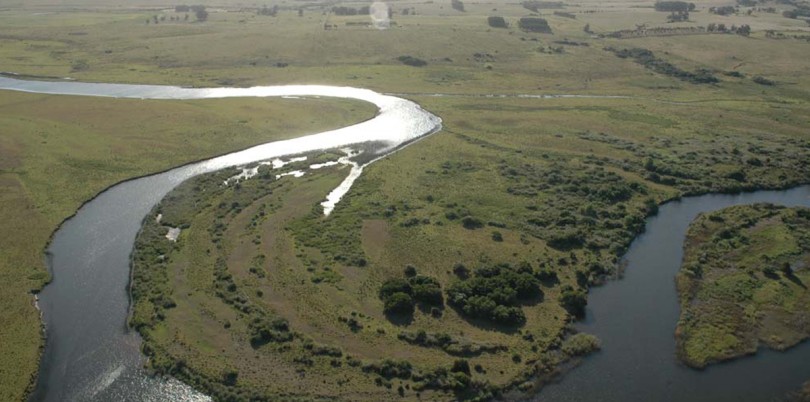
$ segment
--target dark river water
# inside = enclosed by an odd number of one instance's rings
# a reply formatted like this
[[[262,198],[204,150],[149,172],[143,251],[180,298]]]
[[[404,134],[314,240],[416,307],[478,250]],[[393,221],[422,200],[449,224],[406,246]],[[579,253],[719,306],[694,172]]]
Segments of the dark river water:
[[[127,329],[129,258],[140,224],[150,209],[172,189],[192,176],[228,167],[317,150],[371,143],[376,144],[367,160],[386,154],[441,127],[441,120],[409,101],[360,89],[314,86],[197,89],[155,86],[24,81],[0,77],[0,89],[52,94],[163,99],[192,99],[246,96],[333,96],[373,102],[381,110],[375,118],[350,127],[285,141],[274,142],[115,185],[86,204],[56,232],[48,251],[53,281],[39,295],[47,336],[38,385],[31,399],[37,401],[187,401],[208,399],[176,380],[150,378],[142,368],[144,359],[140,352],[140,337]],[[766,401],[778,398],[810,378],[810,344],[806,343],[786,353],[765,352],[700,372],[683,367],[675,358],[674,329],[679,315],[674,279],[682,258],[682,245],[688,223],[699,213],[733,205],[760,202],[810,206],[810,186],[786,191],[767,191],[738,195],[711,195],[688,198],[662,206],[658,215],[648,220],[646,232],[634,241],[626,256],[627,266],[625,278],[592,290],[586,319],[577,328],[601,337],[603,350],[539,394],[537,400],[562,401]],[[340,185],[346,192],[352,182]]]
[[[685,198],[661,206],[658,215],[647,220],[646,232],[635,239],[624,258],[627,265],[623,278],[592,289],[589,295],[586,319],[576,326],[580,331],[594,334],[602,340],[602,351],[586,358],[580,366],[565,375],[559,383],[548,386],[541,391],[536,400],[541,401],[764,401],[780,400],[789,391],[797,390],[804,381],[810,380],[810,342],[803,343],[785,353],[762,350],[756,355],[713,366],[701,371],[688,368],[676,360],[674,331],[679,317],[679,307],[674,278],[680,267],[683,253],[683,243],[689,223],[700,213],[712,211],[735,205],[765,202],[789,206],[810,206],[810,185],[784,191],[763,191],[733,195],[709,195]]]

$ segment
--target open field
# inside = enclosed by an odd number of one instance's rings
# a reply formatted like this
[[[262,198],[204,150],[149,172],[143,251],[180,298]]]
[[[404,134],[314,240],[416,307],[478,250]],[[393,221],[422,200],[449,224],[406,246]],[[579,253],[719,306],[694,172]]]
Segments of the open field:
[[[256,15],[257,4],[210,1],[207,22],[169,20],[186,16],[161,2],[115,3],[93,0],[54,4],[45,2],[5,3],[0,13],[0,71],[94,81],[206,86],[239,86],[295,83],[349,85],[405,95],[444,119],[444,130],[371,166],[328,220],[310,211],[343,173],[338,169],[317,174],[311,181],[287,179],[272,201],[278,208],[259,246],[286,250],[278,263],[265,251],[268,276],[260,281],[247,274],[237,245],[252,239],[234,236],[229,267],[240,288],[263,289],[265,308],[288,320],[293,331],[362,359],[380,351],[411,361],[422,371],[451,366],[456,358],[439,349],[409,344],[397,336],[402,332],[448,333],[481,343],[505,345],[507,350],[475,356],[470,363],[483,365],[492,385],[534,386],[524,380],[533,372],[551,369],[573,313],[561,306],[566,285],[569,296],[582,294],[612,266],[657,202],[684,194],[789,186],[810,181],[810,57],[810,43],[790,35],[810,35],[808,23],[780,15],[794,6],[767,3],[779,12],[717,16],[707,9],[728,4],[718,0],[698,3],[688,22],[666,24],[667,13],[655,12],[650,1],[566,2],[575,20],[541,10],[555,34],[522,33],[516,20],[532,13],[518,4],[468,2],[465,13],[451,9],[449,2],[390,2],[395,25],[383,31],[363,26],[369,17],[325,14],[332,4],[280,4],[276,17]],[[42,250],[51,232],[84,201],[114,182],[271,139],[304,134],[362,119],[373,113],[367,105],[326,100],[116,101],[4,93],[0,93],[0,181],[4,223],[0,275],[15,286],[2,289],[3,318],[0,398],[19,399],[35,367],[38,342],[37,316],[27,292],[45,281]],[[517,329],[492,328],[447,305],[438,319],[418,309],[408,325],[388,321],[377,293],[384,280],[400,276],[408,263],[440,283],[443,292],[458,280],[452,269],[457,262],[469,268],[507,263],[516,268],[527,261],[538,278],[555,271],[559,283],[542,283],[543,302],[521,306],[527,322]],[[598,36],[644,23],[651,27],[701,27],[711,23],[750,24],[752,35],[716,34],[613,39]],[[209,293],[212,283],[202,278],[188,286],[200,293],[178,303],[167,316],[166,328],[199,337],[200,316],[180,320],[176,311],[192,312],[201,304],[217,305],[215,312],[234,315]],[[246,356],[261,355],[263,367],[287,367],[292,352],[271,353],[272,344],[255,349],[241,345],[214,360],[188,359],[213,373]],[[685,72],[708,71],[718,83],[696,85],[605,49],[649,49],[656,57]],[[318,357],[314,367],[336,382],[344,375],[372,398],[398,391],[375,385],[373,375],[332,367],[329,358]],[[483,98],[475,94],[618,94],[629,98]],[[306,378],[300,383],[327,397],[335,390]],[[353,333],[344,321],[355,311],[365,328]],[[509,29],[487,27],[489,15],[505,16]],[[243,336],[248,329],[234,325],[231,332],[217,326],[217,336]],[[407,55],[426,61],[423,67],[404,65],[396,58]],[[239,378],[261,390],[263,384],[242,369]],[[461,223],[466,216],[481,222],[485,227],[468,229]],[[238,234],[244,229],[242,214],[228,230]],[[784,33],[789,39],[767,38],[765,29]],[[177,346],[163,331],[156,341]],[[759,75],[775,85],[753,82]],[[192,225],[206,225],[204,213]],[[356,8],[366,3],[341,3]],[[472,371],[473,381],[485,377]]]
[[[755,353],[761,343],[776,350],[784,350],[806,339],[810,333],[807,323],[810,309],[810,296],[806,284],[810,278],[807,267],[810,262],[810,212],[807,208],[787,208],[764,204],[735,207],[700,216],[691,224],[686,241],[683,268],[676,279],[682,308],[677,330],[679,355],[689,365],[699,367],[712,363]]]

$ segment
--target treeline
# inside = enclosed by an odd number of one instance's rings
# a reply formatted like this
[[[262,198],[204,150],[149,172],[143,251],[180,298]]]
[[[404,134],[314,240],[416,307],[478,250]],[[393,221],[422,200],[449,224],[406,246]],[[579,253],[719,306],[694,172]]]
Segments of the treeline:
[[[606,34],[605,36],[619,39],[628,38],[658,36],[672,36],[717,33],[734,33],[745,36],[750,35],[751,31],[750,26],[746,24],[738,26],[734,25],[728,27],[724,24],[711,23],[704,27],[662,27],[648,28],[629,30],[621,30]]]
[[[720,82],[719,80],[708,71],[702,69],[695,72],[691,72],[681,69],[666,61],[657,57],[649,50],[641,48],[623,49],[617,49],[609,47],[605,49],[614,53],[617,57],[633,59],[637,63],[658,73],[674,77],[689,82],[696,84],[708,84]]]
[[[267,7],[265,4],[263,7],[257,10],[257,14],[259,15],[268,16],[276,16],[278,11],[278,7],[279,6],[275,5],[272,7]]]
[[[367,15],[371,14],[370,13],[370,6],[365,6],[358,8],[349,7],[343,6],[336,6],[331,8],[331,12],[339,16]]]
[[[545,33],[551,34],[552,32],[551,28],[546,20],[542,18],[534,17],[522,17],[519,21],[519,27],[523,30],[528,32]]]
[[[696,7],[694,3],[689,3],[682,1],[660,1],[655,3],[655,10],[665,12],[684,12],[693,11]]]
[[[709,12],[717,15],[726,16],[730,15],[735,14],[738,12],[737,8],[736,8],[732,6],[723,6],[719,7],[711,7],[709,8]]]
[[[555,11],[552,13],[556,16],[558,16],[571,19],[576,19],[576,15],[572,13],[559,11]]]
[[[564,2],[542,1],[522,1],[522,6],[527,9],[534,12],[538,12],[542,9],[559,9],[564,8]]]

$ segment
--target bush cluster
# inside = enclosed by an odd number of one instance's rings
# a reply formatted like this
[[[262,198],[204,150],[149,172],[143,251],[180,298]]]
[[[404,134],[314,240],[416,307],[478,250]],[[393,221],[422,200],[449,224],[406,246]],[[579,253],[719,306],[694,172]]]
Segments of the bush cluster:
[[[388,280],[383,283],[378,293],[379,297],[384,303],[384,311],[388,314],[412,314],[417,303],[422,303],[425,307],[434,306],[443,306],[444,301],[442,295],[441,286],[437,280],[431,277],[416,274],[415,268],[411,266],[406,268],[406,273],[409,274],[407,279],[401,278],[393,278]]]
[[[525,269],[517,270],[506,264],[494,266],[480,268],[475,270],[472,277],[456,282],[447,289],[448,302],[469,317],[486,319],[503,325],[523,325],[527,319],[518,304],[543,295],[538,280],[530,271]]]

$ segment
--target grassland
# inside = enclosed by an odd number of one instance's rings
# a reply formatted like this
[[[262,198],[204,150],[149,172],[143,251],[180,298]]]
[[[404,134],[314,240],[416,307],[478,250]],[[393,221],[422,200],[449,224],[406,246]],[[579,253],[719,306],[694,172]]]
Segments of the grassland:
[[[810,329],[807,325],[810,297],[806,284],[810,277],[806,269],[810,261],[810,209],[779,207],[767,204],[756,204],[751,206],[738,206],[699,216],[690,226],[685,245],[685,254],[683,266],[677,278],[677,282],[682,311],[677,330],[679,356],[689,365],[697,367],[754,353],[761,344],[777,350],[787,349],[810,336]]]
[[[71,215],[84,201],[116,182],[267,141],[311,133],[365,119],[374,114],[373,106],[354,102],[327,100],[225,100],[174,102],[96,99],[61,96],[46,96],[0,91],[0,124],[4,128],[0,140],[0,192],[3,204],[0,214],[4,223],[0,238],[0,274],[5,285],[0,292],[2,302],[0,338],[3,348],[3,367],[0,371],[0,399],[19,401],[36,370],[40,345],[39,314],[34,308],[31,291],[39,289],[48,279],[43,252],[50,236],[60,222]]]
[[[377,352],[411,360],[421,372],[451,366],[458,357],[399,339],[400,332],[448,333],[477,343],[505,345],[507,350],[475,357],[493,386],[533,387],[528,377],[553,370],[572,314],[561,303],[563,291],[583,293],[611,268],[657,202],[684,194],[789,186],[809,182],[810,62],[806,40],[766,38],[765,30],[806,35],[808,24],[769,13],[723,17],[706,12],[721,1],[700,3],[688,22],[665,24],[667,13],[654,12],[651,1],[567,2],[565,10],[577,16],[571,20],[542,10],[555,35],[531,34],[517,30],[517,19],[531,13],[518,4],[469,3],[462,14],[445,3],[392,2],[394,27],[383,31],[352,24],[366,22],[368,17],[324,15],[325,4],[292,5],[281,3],[277,17],[257,16],[253,5],[209,1],[209,21],[145,23],[151,16],[177,16],[161,2],[121,3],[89,1],[53,4],[46,1],[9,4],[0,11],[0,71],[94,81],[152,83],[195,86],[312,83],[357,86],[407,95],[444,119],[444,130],[371,166],[328,220],[311,211],[342,171],[319,172],[312,180],[287,184],[301,205],[291,205],[278,193],[277,226],[267,226],[261,244],[287,250],[281,261],[265,260],[268,277],[253,282],[232,272],[239,289],[276,285],[263,291],[266,310],[287,320],[293,331],[362,359]],[[343,104],[323,113],[326,101],[267,101],[271,108],[288,106],[285,122],[261,119],[262,101],[149,102],[96,100],[3,93],[3,131],[0,137],[5,223],[2,274],[20,287],[3,288],[4,321],[3,335],[2,398],[18,399],[34,369],[38,335],[37,318],[27,293],[45,280],[41,251],[51,231],[86,199],[116,181],[265,140],[268,132],[298,134],[340,125],[367,114],[360,106]],[[453,266],[520,265],[527,262],[536,274],[555,271],[559,282],[542,284],[543,302],[522,307],[528,322],[517,330],[481,324],[448,307],[438,319],[418,309],[408,325],[388,321],[376,292],[384,280],[401,275],[408,263],[446,288],[457,281]],[[645,24],[649,26],[702,26],[718,23],[751,25],[751,37],[727,34],[611,39],[597,35]],[[256,353],[265,368],[286,366],[291,353],[269,344],[255,350],[242,344],[222,356],[186,361],[211,377]],[[709,70],[720,82],[710,85],[688,83],[604,50],[643,48],[684,71]],[[328,358],[317,357],[313,369],[336,382],[344,374],[369,398],[398,394],[396,387],[376,386],[373,374],[333,368]],[[620,95],[628,98],[593,99],[482,98],[486,93]],[[191,285],[200,293],[176,304],[190,313],[201,299],[234,316],[207,289],[214,285],[201,279]],[[184,322],[171,309],[162,326],[198,337],[204,317],[191,316]],[[216,325],[218,349],[248,329],[233,324],[231,333]],[[301,383],[324,395],[342,395],[308,376]],[[238,382],[264,389],[255,372],[240,370]],[[487,15],[503,15],[511,28],[499,30],[486,25]],[[404,66],[397,58],[408,55],[427,61],[425,67]],[[466,229],[461,222],[466,215],[485,224],[481,229]],[[364,328],[355,334],[341,318],[363,321]],[[227,268],[242,271],[246,262],[235,259]],[[756,75],[776,82],[770,86],[754,83]],[[154,339],[177,348],[163,333]],[[223,133],[234,142],[220,142]]]

